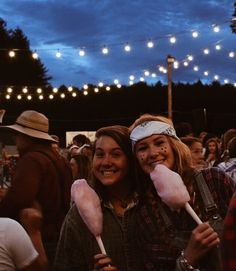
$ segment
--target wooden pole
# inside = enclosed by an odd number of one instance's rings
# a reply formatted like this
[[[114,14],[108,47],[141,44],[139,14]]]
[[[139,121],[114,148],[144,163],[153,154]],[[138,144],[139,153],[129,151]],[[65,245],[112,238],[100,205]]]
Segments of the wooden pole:
[[[169,55],[167,57],[167,62],[168,70],[167,68],[168,80],[168,118],[172,120],[173,118],[172,101],[172,69],[175,58]]]

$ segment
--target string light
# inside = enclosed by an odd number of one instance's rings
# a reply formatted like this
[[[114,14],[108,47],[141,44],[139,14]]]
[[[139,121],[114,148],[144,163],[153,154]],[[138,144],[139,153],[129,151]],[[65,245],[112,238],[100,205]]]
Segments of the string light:
[[[141,76],[139,80],[142,82],[144,82],[146,80],[142,77]]]
[[[104,46],[102,50],[102,53],[106,55],[106,54],[110,53],[109,52],[108,48]]]
[[[127,43],[124,48],[124,49],[126,52],[130,52],[131,50],[131,46]]]
[[[176,38],[177,37],[174,36],[170,37],[170,41],[169,39],[170,43],[175,44],[176,42]]]
[[[103,82],[99,82],[98,86],[101,88],[105,85],[104,84]]]
[[[234,58],[235,57],[235,53],[234,52],[230,52],[229,55],[230,58]]]
[[[190,65],[189,61],[190,62],[194,60],[194,59],[192,55],[187,55],[187,62],[186,60],[181,62],[182,65],[186,67]],[[175,43],[177,38],[173,35],[166,35],[171,43]],[[154,47],[154,42],[150,39],[147,43],[145,40],[147,48],[152,48],[153,45]],[[22,49],[14,49],[9,52],[9,56],[13,57],[17,54],[15,54],[16,51],[20,51]],[[149,76],[154,77],[154,73],[147,70],[145,70],[144,73],[145,76]],[[214,49],[218,51],[222,49],[222,45],[217,42],[217,44],[213,46],[216,48]],[[220,31],[220,27],[217,25],[213,25],[213,31],[217,33],[218,32]],[[199,32],[195,31],[191,31],[192,37],[195,38],[199,36]],[[235,52],[231,51],[227,53],[229,58],[234,58],[235,56]],[[164,67],[159,65],[159,71],[163,73],[167,73],[167,71]],[[124,49],[128,52],[132,49],[131,48],[130,46],[127,42],[126,45]],[[210,49],[206,48],[202,52],[206,55],[210,54]],[[174,62],[174,68],[179,68],[180,64],[177,60],[175,64]],[[199,67],[194,65],[193,69],[195,72],[199,71]],[[25,87],[22,91],[23,93],[27,93],[29,91]],[[57,57],[61,57],[61,54],[59,48],[57,52],[58,53],[59,53]],[[219,79],[218,75],[215,75],[214,78],[215,80]],[[33,54],[32,52],[32,58],[35,53],[38,57],[38,55],[35,50]],[[84,56],[85,54],[84,48],[81,47],[80,51],[84,51]],[[140,81],[144,81],[144,77],[140,77]],[[72,91],[69,86],[67,91],[72,92]],[[116,85],[121,84],[119,84],[119,80],[117,79]],[[133,81],[134,80],[136,76],[130,79],[134,79],[129,81]],[[54,88],[52,91],[57,94],[58,90],[54,92]],[[104,46],[103,49],[108,48]],[[113,82],[115,83],[116,78]],[[37,93],[39,93],[37,89]],[[137,77],[138,79],[138,74]]]
[[[174,69],[178,69],[179,67],[179,62],[175,60],[173,64]]]
[[[22,90],[23,93],[27,93],[28,91],[28,90],[25,86]]]
[[[11,50],[10,52],[9,50],[9,57],[13,58],[14,56],[15,58],[15,51]]]
[[[38,59],[39,57],[37,53],[35,52],[33,52],[32,57],[34,59]]]
[[[88,91],[86,90],[84,91],[83,92],[83,93],[85,96],[88,95]]]
[[[40,93],[38,94],[42,93],[42,89],[40,88],[38,88],[37,91],[37,93]]]
[[[129,78],[129,80],[133,81],[134,79],[135,81],[135,76],[134,75],[130,75]]]
[[[119,80],[117,79],[115,79],[114,82],[114,84],[117,84],[115,85],[119,84]]]
[[[54,87],[52,91],[55,93],[59,92],[58,91],[58,88]]]
[[[61,58],[62,55],[60,51],[58,50],[56,53],[56,57],[59,58]]]
[[[98,88],[94,88],[94,92],[97,93],[99,92],[99,89]]]
[[[220,27],[218,25],[214,25],[213,27],[213,31],[216,33],[218,33],[220,31]]]
[[[154,45],[153,41],[148,41],[147,44],[148,49],[149,48],[153,48],[154,46]]]
[[[196,38],[200,35],[199,34],[197,31],[193,31],[192,33],[192,37],[195,38]]]
[[[221,45],[220,44],[216,44],[215,49],[217,50],[221,50]]]
[[[7,87],[7,92],[10,93],[14,92],[13,91],[13,89],[9,87],[8,89]]]
[[[186,68],[189,64],[187,61],[184,61],[183,64]]]
[[[80,49],[79,51],[79,55],[82,57],[85,56],[85,50],[84,49]]]
[[[193,61],[193,59],[194,59],[192,55],[188,55],[187,58],[189,61]]]
[[[207,48],[203,50],[203,53],[206,55],[208,55],[210,52],[211,51]]]

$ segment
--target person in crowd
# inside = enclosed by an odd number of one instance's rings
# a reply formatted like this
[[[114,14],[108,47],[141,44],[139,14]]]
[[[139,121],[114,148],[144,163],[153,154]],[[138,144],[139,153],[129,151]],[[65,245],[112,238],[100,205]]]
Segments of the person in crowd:
[[[28,110],[20,114],[15,123],[15,124],[7,126],[0,126],[1,133],[9,133],[14,138],[20,157],[15,168],[12,178],[11,185],[6,195],[0,202],[0,216],[5,216],[19,221],[19,213],[21,209],[28,208],[37,202],[41,209],[43,217],[42,230],[42,239],[50,263],[53,261],[60,230],[63,220],[70,206],[70,190],[72,182],[72,177],[70,165],[64,158],[53,151],[51,144],[56,141],[48,134],[49,126],[48,118],[44,115],[36,111]]]
[[[49,135],[56,141],[51,144],[51,145],[54,151],[59,154],[61,153],[60,146],[59,137],[56,135]]]
[[[224,224],[222,238],[221,250],[222,254],[223,270],[226,271],[235,271],[236,269],[236,256],[235,252],[236,246],[236,192],[235,192],[230,202],[230,203],[227,214],[224,220]]]
[[[206,131],[202,131],[198,134],[200,135],[198,136],[200,140],[202,143],[203,145],[203,140],[207,134],[207,132]]]
[[[79,147],[83,146],[85,144],[91,145],[91,142],[89,138],[83,134],[78,134],[72,138],[72,143],[73,145],[77,145]]]
[[[204,159],[208,165],[208,167],[216,166],[220,159],[220,152],[219,143],[217,139],[215,138],[210,138],[206,143],[205,148]]]
[[[193,131],[192,126],[189,122],[180,122],[175,125],[175,129],[178,136],[181,137],[194,136],[194,135]]]
[[[221,154],[220,161],[218,162],[223,162],[227,160],[228,160],[229,157],[228,152],[228,144],[231,139],[236,136],[236,129],[229,129],[224,133],[222,134],[220,142],[220,150]]]
[[[219,236],[210,224],[206,222],[210,219],[212,213],[206,211],[205,205],[202,199],[195,180],[195,174],[196,170],[192,167],[190,150],[177,136],[173,127],[172,121],[162,116],[156,116],[148,114],[144,114],[134,121],[130,128],[130,136],[136,161],[136,168],[139,181],[140,190],[140,209],[137,213],[136,233],[138,242],[137,246],[141,252],[143,262],[145,267],[143,270],[163,270],[167,271],[180,270],[213,270],[210,265],[217,261],[215,256],[212,260],[210,253],[216,250],[219,243]],[[204,223],[198,225],[184,208],[174,212],[168,205],[163,202],[161,197],[157,193],[150,175],[154,171],[157,164],[163,165],[182,178],[190,196],[189,203]],[[218,208],[213,208],[218,212],[220,216],[224,218],[227,211],[228,205],[233,193],[233,188],[232,179],[218,168],[208,168],[201,171],[205,182],[210,194]],[[164,181],[168,182],[168,178]]]
[[[42,216],[41,212],[36,209],[31,208],[21,210],[20,214],[20,218],[22,225],[16,221],[12,219],[3,217],[0,218],[0,262],[0,270],[15,271],[13,270],[36,271],[48,271],[48,261],[44,249],[42,242],[40,228],[42,221]],[[22,224],[24,227],[23,229]]]
[[[72,171],[73,180],[79,179],[83,179],[90,180],[91,170],[91,162],[87,156],[81,154],[77,154],[72,157],[70,161],[70,164]]]
[[[201,141],[199,138],[190,136],[186,136],[188,137],[180,137],[181,141],[189,147],[191,154],[193,166],[197,169],[201,169],[208,166],[204,160],[203,150],[203,146]]]
[[[92,158],[93,151],[92,146],[93,145],[87,144],[82,145],[79,149],[78,152],[79,153],[88,157],[90,161]]]
[[[69,162],[71,158],[76,155],[79,154],[79,147],[77,145],[73,144],[67,147],[68,150],[67,155],[67,159]]]
[[[89,231],[82,219],[75,205],[73,205],[67,215],[63,225],[57,249],[54,269],[59,271],[74,270],[86,271],[101,270],[120,270],[124,271],[135,270],[143,270],[138,262],[139,258],[136,252],[135,243],[134,230],[135,226],[134,221],[135,211],[138,201],[136,193],[136,183],[134,178],[132,149],[130,140],[128,127],[117,125],[100,128],[96,133],[96,138],[92,163],[93,180],[94,188],[101,200],[101,204],[103,215],[103,231],[101,237],[109,257],[100,253],[100,250],[94,237]]]
[[[236,186],[236,136],[235,136],[228,142],[227,149],[228,150],[227,158],[226,160],[218,164],[217,167],[219,167],[221,169],[233,179]]]

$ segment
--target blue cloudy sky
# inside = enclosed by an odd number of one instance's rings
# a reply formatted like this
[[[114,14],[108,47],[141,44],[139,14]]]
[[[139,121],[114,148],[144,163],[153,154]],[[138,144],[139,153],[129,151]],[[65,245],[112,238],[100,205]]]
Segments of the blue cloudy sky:
[[[129,85],[130,77],[135,82],[143,79],[151,84],[159,80],[165,83],[167,76],[165,72],[167,55],[169,54],[175,57],[179,64],[179,68],[173,70],[173,82],[194,82],[200,79],[204,82],[210,82],[215,79],[225,82],[236,83],[236,54],[236,34],[232,33],[230,23],[234,9],[234,1],[228,0],[132,0],[0,0],[0,17],[6,21],[8,30],[20,27],[29,39],[32,50],[36,50],[52,78],[51,82],[53,86],[67,85],[80,86],[87,83],[97,84],[101,82],[111,85],[116,78],[122,84]],[[127,43],[132,47],[130,52],[124,51],[124,47]],[[108,48],[109,53],[104,55],[101,51],[104,46]],[[147,48],[147,41],[152,41],[154,44],[153,48]],[[193,31],[197,31],[199,35],[196,39],[192,37]],[[78,51],[82,48],[85,52],[85,56],[80,56]],[[220,31],[215,33],[212,26],[218,26]],[[56,58],[55,53],[59,50],[62,58]],[[176,38],[176,43],[172,44],[170,40],[171,36]],[[208,49],[209,54],[204,54],[204,49]]]

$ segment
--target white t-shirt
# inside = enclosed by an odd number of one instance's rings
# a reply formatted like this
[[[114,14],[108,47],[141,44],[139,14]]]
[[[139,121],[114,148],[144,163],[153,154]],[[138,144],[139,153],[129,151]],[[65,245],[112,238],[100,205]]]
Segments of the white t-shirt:
[[[21,225],[16,221],[9,218],[0,218],[0,271],[10,271],[24,268],[32,262],[37,258],[38,254],[33,245],[30,238],[27,233]]]

